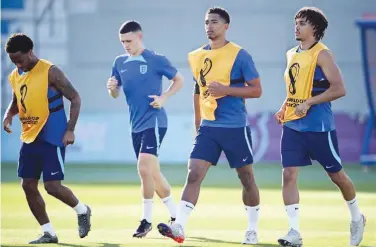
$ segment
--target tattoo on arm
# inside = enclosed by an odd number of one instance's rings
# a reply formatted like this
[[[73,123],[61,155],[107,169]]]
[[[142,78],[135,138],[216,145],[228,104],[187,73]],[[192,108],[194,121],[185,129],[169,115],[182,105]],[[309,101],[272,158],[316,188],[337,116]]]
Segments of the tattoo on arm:
[[[80,111],[81,101],[80,97],[77,91],[59,68],[55,66],[50,66],[48,77],[50,85],[54,87],[59,91],[61,92],[64,97],[68,99],[71,103],[70,108],[70,118],[68,122],[68,130],[74,131],[79,115]]]

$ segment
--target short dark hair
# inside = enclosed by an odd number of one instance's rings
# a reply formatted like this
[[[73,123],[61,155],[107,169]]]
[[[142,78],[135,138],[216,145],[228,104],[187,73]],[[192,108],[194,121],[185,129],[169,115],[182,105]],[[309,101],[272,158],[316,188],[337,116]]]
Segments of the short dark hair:
[[[120,35],[121,34],[124,34],[129,32],[133,32],[142,31],[141,25],[136,21],[132,20],[131,21],[127,21],[122,24],[119,30]]]
[[[29,38],[26,34],[20,33],[13,33],[8,39],[5,46],[5,49],[7,53],[15,53],[17,52],[26,53],[33,49],[34,45],[33,42],[30,37]]]
[[[213,7],[209,9],[208,8],[207,14],[217,14],[226,21],[224,22],[228,24],[230,23],[230,16],[228,12],[223,8],[219,7]]]
[[[328,21],[326,17],[323,12],[319,9],[315,7],[304,7],[299,10],[295,16],[295,20],[299,18],[306,18],[307,21],[313,26],[314,30],[314,36],[317,40],[321,40],[324,37],[325,31],[328,26]]]

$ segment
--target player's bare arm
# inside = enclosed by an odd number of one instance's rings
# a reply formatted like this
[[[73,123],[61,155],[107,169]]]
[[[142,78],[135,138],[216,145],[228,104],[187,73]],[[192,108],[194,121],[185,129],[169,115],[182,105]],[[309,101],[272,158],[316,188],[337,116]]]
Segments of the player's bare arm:
[[[14,116],[18,114],[18,110],[17,101],[16,95],[13,93],[12,99],[5,113],[3,123],[4,129],[7,133],[11,133],[12,132],[10,126],[12,124],[12,120]]]
[[[184,82],[184,79],[182,75],[178,72],[177,72],[175,76],[171,81],[171,85],[170,86],[164,94],[163,92],[163,95],[169,97],[173,95],[179,91],[183,86]]]
[[[118,86],[118,82],[114,76],[112,76],[112,77],[108,79],[107,84],[107,88],[109,93],[112,98],[117,98],[119,96],[120,86]]]
[[[285,111],[286,107],[287,99],[287,97],[286,97],[281,106],[279,110],[280,111]]]
[[[246,82],[248,86],[246,87],[234,87],[226,86],[222,84],[217,82],[213,82],[208,85],[208,90],[211,95],[215,97],[218,97],[227,95],[236,97],[247,98],[258,98],[262,95],[262,90],[260,80],[261,79],[257,78]]]
[[[286,109],[287,96],[286,99],[285,99],[277,113],[275,114],[275,118],[277,122],[277,123],[281,123],[281,122],[284,118],[284,113]]]
[[[16,115],[18,114],[17,98],[16,97],[15,93],[13,93],[11,102],[10,103],[5,113],[5,117],[9,117],[12,118]]]
[[[166,92],[165,92],[160,96],[154,95],[150,95],[149,97],[154,99],[154,101],[149,104],[155,108],[161,108],[164,104],[167,99],[171,96],[175,94],[182,88],[184,83],[184,79],[182,75],[178,72],[177,72],[175,76],[171,81],[171,83],[169,87]]]
[[[194,121],[196,132],[197,133],[199,127],[201,122],[200,104],[200,95],[195,93],[193,96],[194,114]]]
[[[340,70],[336,64],[332,55],[329,50],[324,50],[320,52],[318,58],[317,65],[321,67],[330,85],[329,89],[323,93],[319,95],[313,97],[307,100],[308,105],[313,105],[332,101],[342,97],[346,95],[346,91],[344,85],[344,81]]]
[[[71,103],[70,108],[70,118],[68,122],[67,130],[73,132],[75,128],[79,115],[80,111],[81,101],[80,97],[77,91],[59,68],[55,66],[52,66],[49,70],[49,82],[51,86],[53,86],[62,93],[64,97],[68,99]],[[70,144],[72,143],[67,143]]]
[[[344,81],[340,70],[336,64],[332,55],[328,50],[324,50],[320,52],[318,57],[317,64],[320,68],[321,67],[329,83],[329,88],[323,93],[319,95],[313,97],[304,102],[304,103],[297,106],[295,113],[299,116],[303,114],[308,111],[309,107],[313,105],[332,101],[345,96],[346,92],[344,85]]]

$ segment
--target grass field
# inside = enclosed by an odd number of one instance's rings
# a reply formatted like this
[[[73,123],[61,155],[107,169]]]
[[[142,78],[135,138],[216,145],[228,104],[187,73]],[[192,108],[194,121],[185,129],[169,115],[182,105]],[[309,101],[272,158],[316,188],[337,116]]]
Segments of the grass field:
[[[145,239],[133,239],[131,235],[137,226],[141,212],[141,203],[138,177],[134,166],[98,166],[68,165],[66,169],[66,183],[84,203],[90,204],[93,212],[92,230],[87,238],[79,239],[76,228],[76,217],[74,211],[48,195],[43,190],[50,218],[59,236],[59,246],[88,246],[111,247],[125,246],[129,247],[144,246],[238,246],[243,239],[247,221],[241,199],[240,185],[234,172],[225,166],[221,166],[211,169],[202,189],[198,205],[191,216],[186,231],[188,237],[184,244],[180,245],[160,236],[155,228]],[[349,212],[338,191],[329,181],[321,167],[315,165],[302,170],[300,178],[301,198],[301,231],[305,247],[341,247],[348,246],[349,232]],[[2,164],[1,219],[2,228],[1,237],[1,246],[28,246],[28,241],[35,239],[41,230],[29,211],[23,192],[15,175],[16,166],[11,164]],[[260,246],[268,247],[277,246],[276,239],[287,232],[287,218],[285,214],[280,192],[281,170],[278,165],[256,165],[256,173],[261,195],[261,216],[259,228]],[[358,166],[349,166],[346,170],[350,175],[357,187],[359,204],[367,217],[367,225],[362,247],[376,247],[376,172],[363,173]],[[186,172],[185,166],[164,166],[162,169],[172,184],[175,201],[179,199]],[[161,201],[156,198],[153,219],[154,226],[159,222],[168,220],[167,211]]]

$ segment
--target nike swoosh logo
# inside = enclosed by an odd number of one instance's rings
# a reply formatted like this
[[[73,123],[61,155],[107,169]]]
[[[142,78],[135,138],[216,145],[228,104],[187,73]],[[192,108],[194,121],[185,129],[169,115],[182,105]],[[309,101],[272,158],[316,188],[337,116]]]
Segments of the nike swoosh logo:
[[[59,171],[57,172],[51,172],[51,175],[55,175],[55,174],[59,173]]]
[[[326,166],[327,169],[334,167],[334,165],[332,166]]]
[[[151,147],[147,146],[146,149],[153,149],[155,147]]]

